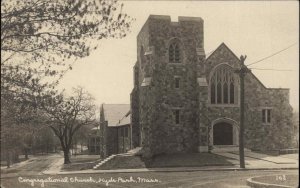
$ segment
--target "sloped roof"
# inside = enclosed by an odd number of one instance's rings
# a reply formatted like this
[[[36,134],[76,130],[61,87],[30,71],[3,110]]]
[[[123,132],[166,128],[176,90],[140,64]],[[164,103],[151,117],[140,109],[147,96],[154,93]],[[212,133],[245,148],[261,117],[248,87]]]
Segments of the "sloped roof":
[[[232,53],[234,52],[223,42],[206,58],[206,62],[210,57],[212,57],[218,52],[216,51],[220,51],[222,48],[228,50],[239,62],[239,58],[234,54],[236,53]]]
[[[130,104],[103,104],[103,105],[105,120],[106,121],[108,122],[108,126],[117,126],[119,125],[119,121],[130,111]],[[130,118],[129,121],[130,123]]]

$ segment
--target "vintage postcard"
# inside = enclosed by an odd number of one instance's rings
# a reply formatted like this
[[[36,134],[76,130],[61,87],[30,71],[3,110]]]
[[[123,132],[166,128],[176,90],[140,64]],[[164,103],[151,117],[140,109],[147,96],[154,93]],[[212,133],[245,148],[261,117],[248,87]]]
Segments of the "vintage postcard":
[[[209,187],[214,188],[245,187],[298,187],[299,143],[299,3],[295,1],[170,1],[151,0],[137,1],[123,0],[1,0],[1,188],[54,187],[58,188],[105,187],[165,187],[170,188]]]

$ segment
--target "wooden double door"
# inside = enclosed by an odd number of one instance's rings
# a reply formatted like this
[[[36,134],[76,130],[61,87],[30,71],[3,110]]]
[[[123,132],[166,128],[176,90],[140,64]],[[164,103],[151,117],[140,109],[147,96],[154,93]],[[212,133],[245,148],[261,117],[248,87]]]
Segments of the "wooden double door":
[[[231,124],[224,122],[220,122],[222,123],[218,123],[213,126],[213,144],[216,145],[233,145],[233,126]]]

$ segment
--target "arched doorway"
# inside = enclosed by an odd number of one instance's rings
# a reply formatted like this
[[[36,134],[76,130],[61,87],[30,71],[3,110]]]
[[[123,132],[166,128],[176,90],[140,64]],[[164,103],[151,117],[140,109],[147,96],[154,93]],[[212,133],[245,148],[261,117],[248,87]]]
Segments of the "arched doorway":
[[[213,145],[233,145],[233,125],[229,123],[225,122],[221,122],[216,124],[213,126]]]
[[[239,144],[239,127],[237,121],[234,120],[229,118],[223,117],[225,118],[220,118],[216,119],[211,122],[211,126],[209,132],[209,146],[218,145],[231,145],[238,146]],[[230,139],[225,139],[225,138],[229,138]]]

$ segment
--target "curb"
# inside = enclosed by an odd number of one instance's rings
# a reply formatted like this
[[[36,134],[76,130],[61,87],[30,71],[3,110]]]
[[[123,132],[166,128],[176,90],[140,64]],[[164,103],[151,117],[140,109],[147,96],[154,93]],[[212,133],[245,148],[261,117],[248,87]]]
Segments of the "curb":
[[[156,169],[152,168],[132,169],[126,169],[106,170],[93,170],[71,171],[48,172],[44,171],[43,174],[52,175],[58,175],[77,174],[95,174],[100,173],[98,174],[105,173],[128,173],[147,172],[185,172],[204,171],[242,171],[261,170],[293,170],[298,169],[298,167],[294,167],[292,168],[248,168],[244,169],[238,168],[181,168],[162,168]]]

